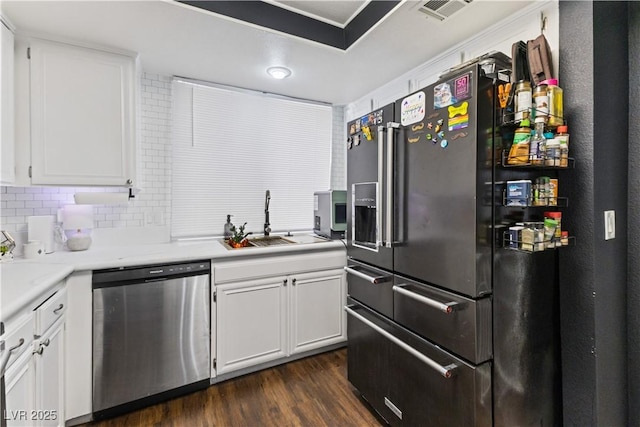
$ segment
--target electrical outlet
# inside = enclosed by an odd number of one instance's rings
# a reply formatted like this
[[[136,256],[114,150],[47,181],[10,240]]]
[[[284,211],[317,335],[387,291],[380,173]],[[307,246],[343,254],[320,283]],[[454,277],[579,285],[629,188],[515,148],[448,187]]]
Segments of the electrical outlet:
[[[610,240],[615,238],[615,210],[610,210],[608,211],[604,211],[605,238],[605,240]]]

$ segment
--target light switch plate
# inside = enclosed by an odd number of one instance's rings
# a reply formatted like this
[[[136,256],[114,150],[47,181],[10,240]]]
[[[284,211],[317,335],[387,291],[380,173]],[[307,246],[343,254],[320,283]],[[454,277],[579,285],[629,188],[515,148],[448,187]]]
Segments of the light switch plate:
[[[604,211],[605,238],[605,240],[610,240],[615,238],[615,210]]]

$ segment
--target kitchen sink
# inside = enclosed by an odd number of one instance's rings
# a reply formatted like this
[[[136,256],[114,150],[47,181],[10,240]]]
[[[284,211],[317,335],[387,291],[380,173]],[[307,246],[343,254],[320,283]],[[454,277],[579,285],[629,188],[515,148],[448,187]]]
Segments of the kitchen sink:
[[[266,236],[264,237],[260,237],[252,238],[248,239],[248,245],[240,248],[233,248],[227,243],[223,241],[222,242],[225,247],[230,250],[233,249],[239,249],[257,247],[268,247],[280,245],[294,244],[298,243],[280,236]]]
[[[293,244],[297,242],[286,239],[280,236],[267,236],[263,237],[249,239],[250,246],[264,247],[278,245],[289,244]]]

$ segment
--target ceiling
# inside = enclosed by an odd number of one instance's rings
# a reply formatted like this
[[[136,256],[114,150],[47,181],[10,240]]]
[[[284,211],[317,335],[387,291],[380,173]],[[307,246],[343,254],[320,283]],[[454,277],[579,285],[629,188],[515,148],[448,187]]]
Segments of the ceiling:
[[[347,1],[325,0],[308,0],[296,1],[275,0],[267,2],[328,23],[343,28],[350,22],[352,18],[360,12],[371,0],[364,0],[360,1],[352,0]]]
[[[429,17],[418,10],[426,1],[405,0],[396,5],[394,9],[345,50],[284,33],[177,2],[164,0],[86,1],[22,1],[2,0],[2,15],[7,17],[15,27],[18,35],[36,35],[138,53],[143,70],[164,75],[173,75],[336,104],[346,104],[359,98],[526,6],[526,2],[502,0],[475,0],[443,21]],[[347,27],[369,2],[357,1],[273,1],[269,4],[300,9],[307,16],[312,15]],[[293,74],[285,80],[274,80],[265,72],[269,66],[288,66]]]

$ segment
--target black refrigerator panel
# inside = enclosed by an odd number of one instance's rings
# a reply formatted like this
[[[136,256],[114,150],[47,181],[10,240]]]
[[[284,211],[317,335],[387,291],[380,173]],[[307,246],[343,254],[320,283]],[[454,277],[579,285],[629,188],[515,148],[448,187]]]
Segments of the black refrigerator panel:
[[[394,196],[398,210],[394,238],[394,269],[396,273],[474,298],[491,293],[491,274],[492,240],[487,238],[492,228],[492,196],[485,197],[486,192],[492,193],[492,149],[490,143],[495,115],[493,104],[493,81],[478,75],[477,67],[471,67],[444,81],[425,88],[396,102],[396,121],[401,125],[397,133],[397,162],[400,166],[394,186],[396,190]]]
[[[390,104],[348,123],[347,130],[347,234],[348,257],[391,271],[393,267],[393,248],[385,242],[386,238],[384,227],[385,214],[387,207],[387,192],[386,179],[389,169],[386,155],[388,150],[386,124],[394,120],[394,104]]]
[[[494,363],[494,426],[533,425],[556,426],[562,422],[561,406],[562,400],[560,366],[559,306],[557,262],[557,250],[531,253],[504,249],[497,251],[494,263],[493,321]]]
[[[492,357],[492,302],[490,297],[475,299],[468,298],[399,276],[395,276],[393,289],[394,320],[415,333],[441,346],[472,363],[477,364],[487,361]]]
[[[386,318],[356,304],[347,307],[348,319],[348,343],[349,360],[348,373],[349,379],[376,410],[392,426],[492,426],[492,392],[491,363],[487,362],[478,366],[469,364],[410,332]]]

